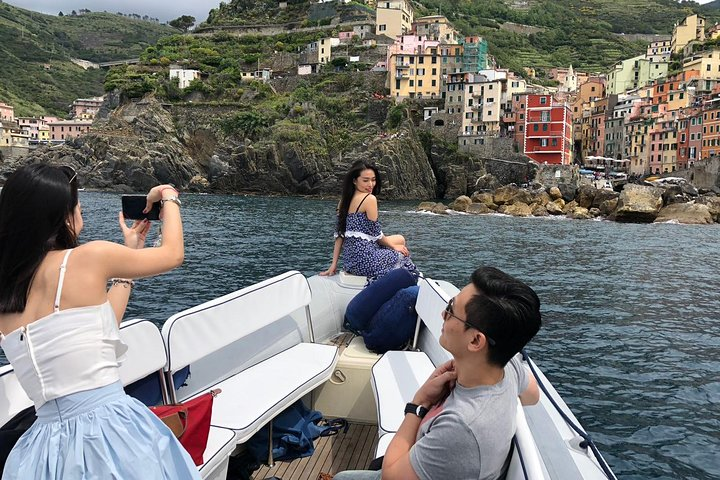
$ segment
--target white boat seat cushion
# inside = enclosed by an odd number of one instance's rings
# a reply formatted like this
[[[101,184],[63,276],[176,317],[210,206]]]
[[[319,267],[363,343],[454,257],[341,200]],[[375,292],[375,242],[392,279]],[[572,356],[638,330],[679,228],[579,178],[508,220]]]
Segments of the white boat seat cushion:
[[[203,478],[206,478],[214,470],[226,461],[236,446],[235,434],[232,430],[219,427],[211,426],[209,433],[208,440],[203,456],[204,463],[198,468]]]
[[[376,450],[374,459],[385,455],[385,453],[390,443],[394,437],[396,433],[387,433],[380,436]]]
[[[242,443],[246,441],[263,426],[294,402],[326,381],[334,369],[338,359],[338,350],[336,346],[307,343],[300,343],[234,375],[212,386],[212,388],[221,388],[223,392],[214,399],[211,425],[228,428],[237,432],[236,443]]]
[[[404,418],[404,405],[410,401],[419,388],[429,377],[435,368],[428,356],[424,352],[401,351],[389,351],[381,357],[372,368],[372,385],[375,395],[378,417],[378,427],[380,435],[397,431]]]

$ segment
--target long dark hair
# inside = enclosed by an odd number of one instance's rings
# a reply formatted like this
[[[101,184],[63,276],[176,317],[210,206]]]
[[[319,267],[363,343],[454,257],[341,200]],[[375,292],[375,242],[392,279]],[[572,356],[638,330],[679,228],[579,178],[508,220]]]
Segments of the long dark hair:
[[[78,203],[77,178],[75,171],[68,167],[60,167],[43,164],[30,164],[17,169],[7,180],[0,194],[0,313],[19,313],[25,310],[28,292],[33,278],[41,262],[49,251],[77,247],[77,237],[71,225],[67,223]]]
[[[374,164],[361,160],[352,164],[350,169],[345,176],[343,180],[342,193],[338,212],[337,231],[339,235],[343,236],[346,230],[347,217],[350,204],[355,191],[355,187],[354,180],[358,178],[363,171],[369,169],[374,172],[376,179],[376,183],[372,192],[373,195],[378,195],[381,190],[381,177],[377,168]]]

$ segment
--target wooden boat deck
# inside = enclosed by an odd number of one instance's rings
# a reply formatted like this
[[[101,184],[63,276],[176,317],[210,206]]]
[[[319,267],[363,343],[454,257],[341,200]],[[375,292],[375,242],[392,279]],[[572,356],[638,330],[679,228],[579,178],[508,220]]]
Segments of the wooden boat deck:
[[[344,470],[361,469],[366,469],[374,455],[378,441],[378,431],[376,425],[350,423],[346,433],[340,432],[336,435],[328,437],[321,437],[315,440],[315,451],[312,456],[285,462],[277,462],[273,468],[263,466],[254,472],[252,479],[262,480],[275,476],[284,480],[324,480],[320,473],[333,474]]]

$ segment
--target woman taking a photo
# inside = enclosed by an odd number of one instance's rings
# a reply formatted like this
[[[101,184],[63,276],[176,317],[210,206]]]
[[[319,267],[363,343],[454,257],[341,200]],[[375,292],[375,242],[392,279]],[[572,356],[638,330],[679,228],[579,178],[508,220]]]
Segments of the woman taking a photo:
[[[190,457],[167,427],[143,404],[124,394],[117,367],[127,348],[120,339],[118,325],[124,314],[135,278],[157,275],[181,265],[184,256],[183,237],[178,192],[170,185],[155,186],[147,195],[147,212],[153,202],[162,201],[163,241],[159,248],[143,248],[150,226],[148,220],[138,221],[128,228],[121,213],[119,218],[125,246],[105,241],[93,241],[79,245],[78,238],[83,226],[76,173],[69,167],[34,164],[20,168],[8,178],[0,195],[0,342],[22,386],[35,405],[38,419],[18,441],[7,460],[2,479],[200,479],[198,472]]]
[[[410,254],[406,246],[405,238],[401,235],[384,236],[378,217],[378,204],[376,196],[381,191],[381,178],[376,166],[360,160],[351,166],[343,181],[342,195],[338,208],[338,216],[332,262],[330,267],[319,275],[334,275],[337,271],[340,254],[342,252],[344,270],[350,274],[368,277],[368,281],[373,281],[395,268],[405,268],[414,274],[418,271],[410,258]]]

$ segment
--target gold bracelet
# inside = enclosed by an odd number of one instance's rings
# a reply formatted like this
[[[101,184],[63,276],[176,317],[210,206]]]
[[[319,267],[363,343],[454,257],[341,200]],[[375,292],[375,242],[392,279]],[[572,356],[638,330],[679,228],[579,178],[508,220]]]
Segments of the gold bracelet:
[[[111,278],[110,281],[112,285],[112,286],[116,286],[120,284],[124,286],[124,288],[130,288],[134,286],[135,285],[135,281],[131,279],[115,278]]]

